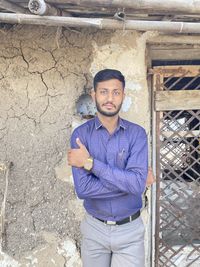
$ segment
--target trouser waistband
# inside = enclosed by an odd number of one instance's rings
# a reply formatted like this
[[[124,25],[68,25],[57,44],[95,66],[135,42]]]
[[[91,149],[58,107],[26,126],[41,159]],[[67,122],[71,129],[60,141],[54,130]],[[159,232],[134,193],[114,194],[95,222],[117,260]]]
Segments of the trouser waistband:
[[[140,210],[138,211],[134,214],[127,217],[119,221],[109,221],[108,219],[108,221],[100,219],[96,217],[93,217],[100,221],[104,223],[104,224],[111,225],[120,225],[133,221],[139,217],[140,215]]]

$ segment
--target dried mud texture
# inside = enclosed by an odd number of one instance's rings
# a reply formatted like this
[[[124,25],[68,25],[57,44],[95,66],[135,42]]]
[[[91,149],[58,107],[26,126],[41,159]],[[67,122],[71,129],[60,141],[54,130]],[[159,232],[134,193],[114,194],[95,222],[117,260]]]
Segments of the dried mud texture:
[[[60,165],[66,154],[66,150],[69,145],[72,121],[75,114],[75,103],[79,96],[91,86],[91,75],[89,70],[92,60],[92,46],[93,36],[97,33],[80,30],[75,30],[25,26],[27,27],[18,26],[0,31],[0,95],[0,162],[11,161],[13,165],[9,177],[8,193],[6,204],[6,230],[2,249],[9,255],[18,259],[26,253],[44,245],[46,242],[41,232],[54,233],[59,240],[69,239],[74,241],[78,248],[80,237],[79,230],[79,222],[76,215],[76,199],[72,183],[56,178],[55,168]],[[5,188],[5,177],[0,170],[0,200],[2,201]]]

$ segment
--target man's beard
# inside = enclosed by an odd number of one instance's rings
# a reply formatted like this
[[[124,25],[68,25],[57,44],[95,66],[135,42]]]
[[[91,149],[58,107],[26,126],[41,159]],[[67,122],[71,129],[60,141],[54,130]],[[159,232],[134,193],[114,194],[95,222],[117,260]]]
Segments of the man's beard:
[[[96,99],[95,99],[97,111],[101,114],[108,117],[112,117],[118,114],[120,110],[123,103],[122,101],[121,103],[117,108],[115,111],[105,111],[101,109],[100,105]]]

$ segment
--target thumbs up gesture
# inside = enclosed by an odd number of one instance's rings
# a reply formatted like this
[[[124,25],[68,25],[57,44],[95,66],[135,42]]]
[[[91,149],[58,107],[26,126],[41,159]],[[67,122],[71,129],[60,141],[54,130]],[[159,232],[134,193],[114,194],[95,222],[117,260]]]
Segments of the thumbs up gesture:
[[[85,163],[90,156],[90,155],[84,144],[82,144],[79,138],[76,138],[76,142],[79,148],[75,149],[69,149],[68,152],[68,165],[76,167],[83,167]]]

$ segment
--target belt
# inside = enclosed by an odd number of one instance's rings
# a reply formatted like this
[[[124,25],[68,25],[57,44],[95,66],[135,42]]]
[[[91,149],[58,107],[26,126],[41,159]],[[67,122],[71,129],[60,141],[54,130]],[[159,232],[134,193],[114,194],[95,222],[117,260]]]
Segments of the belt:
[[[100,219],[95,217],[96,219],[102,222],[107,225],[120,225],[133,221],[139,217],[140,215],[140,210],[134,214],[119,221],[109,221],[108,219],[108,221]]]

